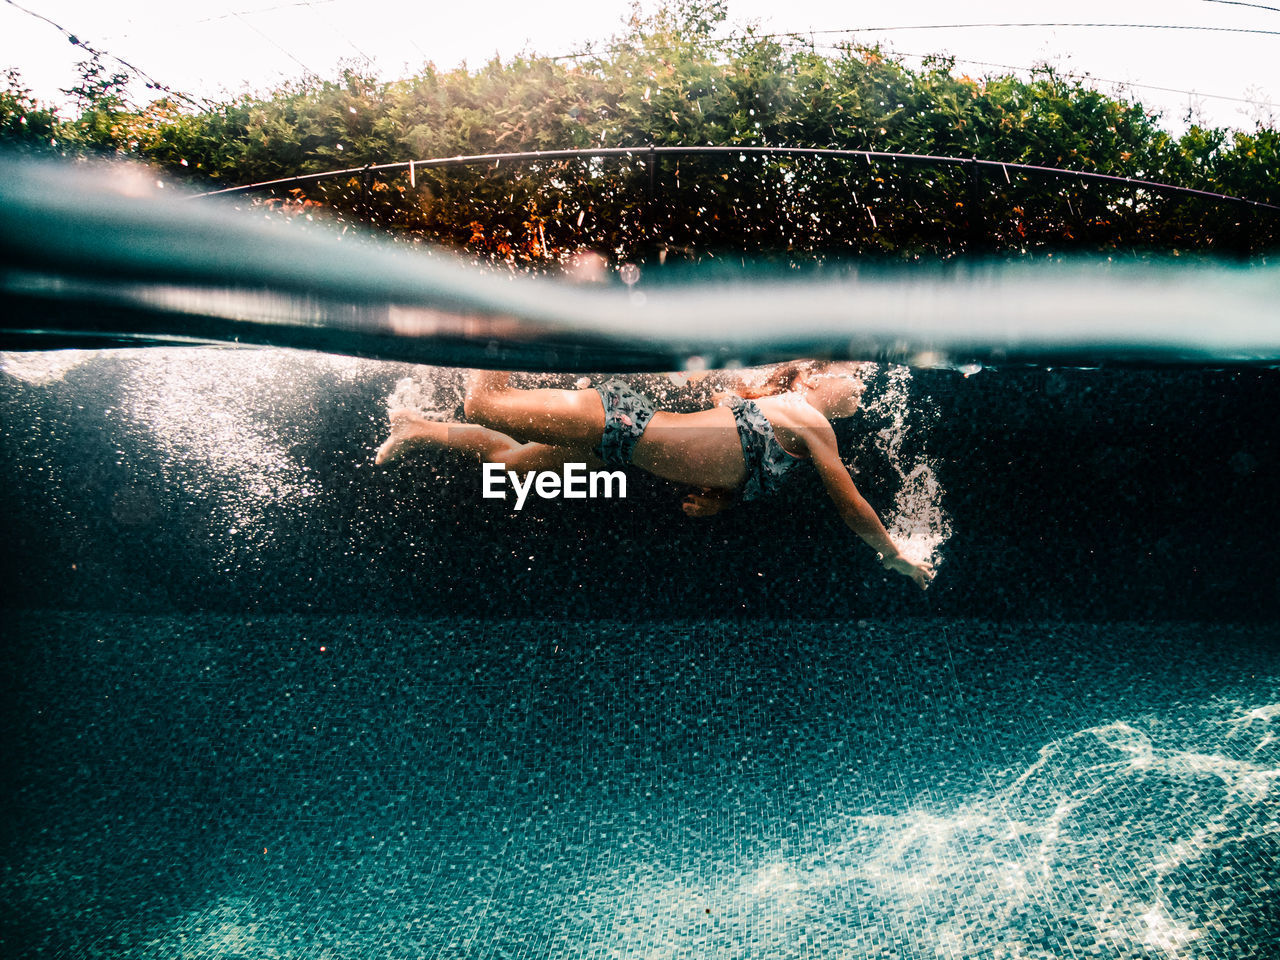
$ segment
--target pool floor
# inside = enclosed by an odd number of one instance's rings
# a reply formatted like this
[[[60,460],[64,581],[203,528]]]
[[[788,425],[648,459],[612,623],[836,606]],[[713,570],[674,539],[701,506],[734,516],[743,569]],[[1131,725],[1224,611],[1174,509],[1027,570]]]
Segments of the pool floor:
[[[1280,957],[1280,628],[1197,624],[1000,624],[969,621],[590,623],[226,616],[156,617],[16,611],[6,614],[8,764],[0,950],[6,957],[255,958],[1133,958]]]

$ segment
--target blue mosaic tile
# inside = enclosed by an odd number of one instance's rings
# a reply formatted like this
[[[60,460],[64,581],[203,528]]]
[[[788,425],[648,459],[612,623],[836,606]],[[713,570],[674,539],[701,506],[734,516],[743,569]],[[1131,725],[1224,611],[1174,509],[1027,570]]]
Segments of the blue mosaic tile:
[[[738,623],[497,622],[231,616],[144,617],[68,613],[14,616],[8,626],[8,805],[4,837],[2,953],[7,957],[832,958],[1268,958],[1280,955],[1280,640],[1274,627],[1177,624],[1000,624],[958,620]]]

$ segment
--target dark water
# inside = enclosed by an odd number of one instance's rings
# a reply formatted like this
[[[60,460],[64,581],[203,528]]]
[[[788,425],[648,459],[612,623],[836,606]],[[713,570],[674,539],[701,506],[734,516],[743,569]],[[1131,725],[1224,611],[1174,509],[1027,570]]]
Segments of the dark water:
[[[8,604],[156,612],[195,610],[599,618],[799,617],[930,616],[1039,619],[1275,621],[1280,615],[1280,582],[1264,532],[1280,525],[1280,449],[1272,412],[1280,406],[1280,374],[1271,370],[1002,368],[974,374],[879,365],[869,376],[862,411],[837,425],[843,453],[865,495],[902,539],[939,562],[941,575],[925,596],[892,575],[843,527],[815,478],[801,479],[784,500],[749,505],[700,523],[680,513],[681,488],[634,474],[626,501],[531,501],[522,512],[480,496],[480,470],[461,455],[424,451],[391,468],[374,468],[371,454],[385,435],[387,406],[414,405],[450,419],[461,416],[460,372],[289,351],[156,350],[9,356],[0,393],[0,453],[6,466],[8,544],[0,596]],[[708,403],[715,377],[692,387],[649,376],[642,384],[672,406]],[[573,377],[529,377],[523,383],[573,383]]]

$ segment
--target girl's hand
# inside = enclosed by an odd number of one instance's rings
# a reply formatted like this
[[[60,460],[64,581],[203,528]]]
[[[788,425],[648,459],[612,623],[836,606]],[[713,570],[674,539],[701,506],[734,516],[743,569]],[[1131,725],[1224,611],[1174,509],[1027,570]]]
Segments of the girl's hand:
[[[732,506],[734,501],[733,495],[728,491],[709,488],[702,488],[701,490],[688,494],[682,504],[683,512],[690,517],[701,518],[713,516]]]
[[[895,571],[912,579],[923,591],[935,576],[934,566],[926,562],[914,563],[903,556],[899,554],[895,556],[882,558],[882,564],[885,569]]]

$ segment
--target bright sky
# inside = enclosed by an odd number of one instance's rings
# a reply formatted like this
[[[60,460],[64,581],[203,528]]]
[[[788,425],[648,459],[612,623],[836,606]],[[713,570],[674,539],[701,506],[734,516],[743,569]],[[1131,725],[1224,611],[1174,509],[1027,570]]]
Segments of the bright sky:
[[[341,61],[368,61],[384,79],[409,75],[429,60],[444,68],[523,52],[572,53],[588,41],[603,42],[619,31],[632,5],[624,0],[487,0],[475,3],[416,0],[206,0],[196,4],[177,4],[169,0],[0,0],[0,68],[17,67],[25,84],[47,103],[64,100],[59,90],[76,82],[74,64],[85,55],[39,13],[102,51],[124,59],[171,88],[212,99],[248,89],[262,91],[309,72],[332,77]],[[1004,0],[899,0],[882,6],[838,0],[728,0],[731,24],[755,23],[763,32],[813,33],[819,44],[847,38],[882,44],[902,54],[946,53],[957,57],[957,70],[975,76],[1048,61],[1067,72],[1091,75],[1104,91],[1131,84],[1130,95],[1161,111],[1166,128],[1181,132],[1189,109],[1203,123],[1252,129],[1258,120],[1280,123],[1280,119],[1280,0],[1249,3],[1220,0],[1076,0],[1071,4]],[[1212,29],[1149,29],[1089,26],[953,26],[959,24],[1022,24],[1039,23],[1171,25]]]

